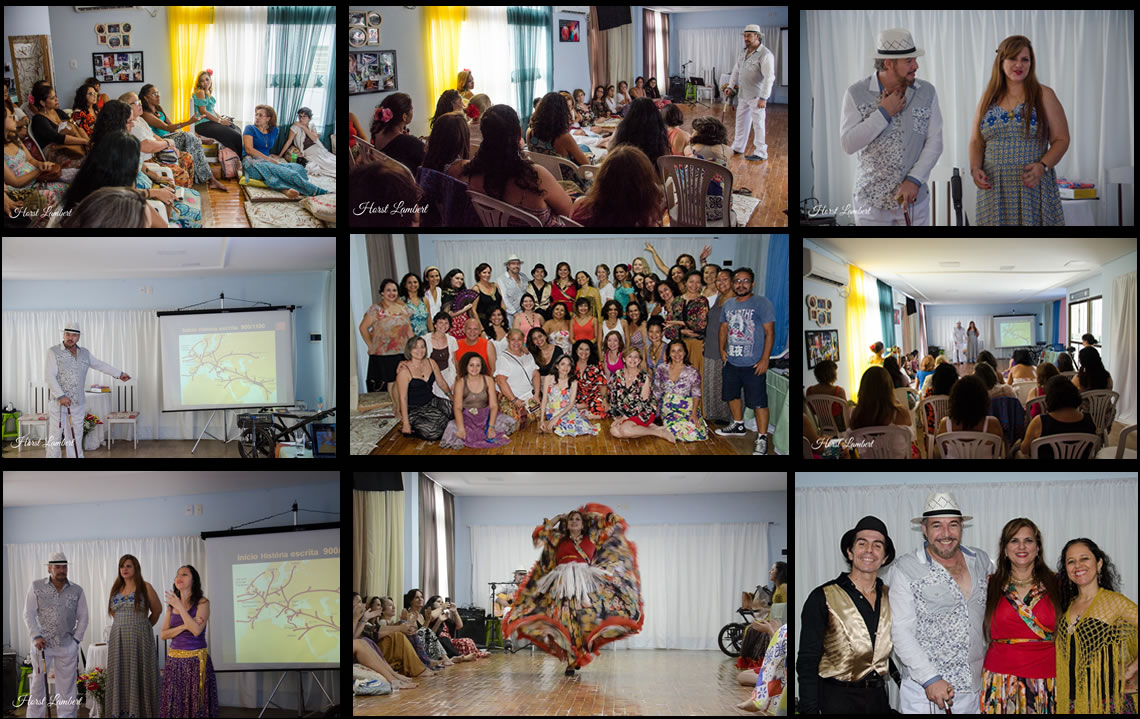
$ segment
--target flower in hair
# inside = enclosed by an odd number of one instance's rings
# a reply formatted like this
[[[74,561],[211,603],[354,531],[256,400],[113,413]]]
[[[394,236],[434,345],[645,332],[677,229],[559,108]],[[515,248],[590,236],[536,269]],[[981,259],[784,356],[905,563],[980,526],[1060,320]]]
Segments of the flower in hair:
[[[211,69],[207,69],[206,71],[212,78],[213,72],[213,70]]]
[[[474,120],[478,120],[481,114],[478,107],[472,103],[468,105],[465,112],[467,116]]]
[[[381,121],[386,123],[390,121],[393,116],[392,111],[388,108],[382,108],[380,111],[380,115]]]

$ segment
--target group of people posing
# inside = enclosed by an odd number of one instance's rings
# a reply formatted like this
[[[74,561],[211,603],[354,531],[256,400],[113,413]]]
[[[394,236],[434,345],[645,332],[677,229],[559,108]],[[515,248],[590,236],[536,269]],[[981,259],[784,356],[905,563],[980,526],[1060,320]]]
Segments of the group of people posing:
[[[412,689],[418,686],[414,678],[429,679],[435,672],[459,662],[475,661],[491,655],[478,649],[473,640],[458,636],[464,625],[455,603],[434,594],[425,601],[422,590],[416,588],[408,591],[403,598],[403,607],[398,616],[395,602],[389,597],[374,596],[365,603],[358,592],[353,595],[354,630],[353,635],[353,660],[380,674],[397,689]]]
[[[109,633],[102,716],[169,717],[219,717],[215,672],[207,650],[205,632],[210,610],[197,570],[191,564],[180,567],[161,602],[153,586],[144,580],[138,559],[127,553],[118,561],[118,574],[110,590],[105,610],[114,619]],[[34,581],[28,591],[23,617],[33,643],[31,680],[27,717],[45,717],[47,690],[45,682],[49,665],[54,671],[56,695],[52,701],[59,716],[77,716],[76,688],[78,653],[88,625],[88,605],[82,588],[68,580],[68,560],[62,552],[55,552],[48,561],[49,577]],[[161,619],[160,640],[171,640],[160,685],[158,666],[158,653],[152,628]]]
[[[24,108],[5,102],[5,211],[26,218],[30,226],[95,227],[202,227],[201,196],[193,187],[206,182],[211,189],[225,192],[229,189],[214,176],[202,146],[202,138],[209,138],[239,158],[245,175],[285,194],[290,200],[329,192],[309,182],[309,174],[336,177],[336,157],[322,145],[319,135],[311,125],[312,110],[300,107],[282,149],[275,151],[280,131],[274,107],[257,104],[254,121],[239,132],[233,118],[220,114],[215,101],[212,70],[198,74],[193,95],[193,113],[186,121],[173,118],[162,108],[159,87],[149,84],[111,100],[100,93],[100,82],[90,78],[77,89],[69,113],[62,109],[54,88],[41,80],[35,84]],[[153,199],[165,207],[165,214],[145,201]]]
[[[553,283],[546,281],[546,267],[536,263],[529,282],[520,274],[522,259],[513,255],[504,262],[506,272],[495,281],[489,263],[475,268],[476,285],[468,290],[463,272],[455,268],[442,277],[439,268],[428,267],[421,278],[409,273],[399,283],[387,278],[380,286],[380,302],[370,307],[359,328],[369,350],[368,390],[387,388],[404,432],[453,448],[486,448],[505,444],[517,427],[534,420],[541,431],[563,436],[596,435],[600,430],[597,420],[612,419],[610,434],[621,439],[654,435],[670,442],[707,440],[705,417],[729,423],[718,435],[745,435],[741,391],[760,428],[755,452],[766,453],[768,416],[765,374],[774,338],[774,309],[766,298],[751,294],[755,275],[748,267],[732,271],[706,263],[699,272],[694,257],[683,253],[669,269],[648,242],[647,247],[667,279],[657,276],[643,257],[615,266],[613,284],[607,264],[573,273],[569,263],[558,262]]]
[[[812,591],[803,606],[797,670],[801,713],[951,713],[1136,713],[1137,603],[1119,593],[1118,575],[1107,554],[1090,538],[1067,540],[1051,570],[1040,530],[1030,518],[1011,519],[1001,531],[996,564],[983,550],[961,544],[967,520],[951,492],[932,492],[913,524],[921,525],[924,545],[897,558],[887,527],[878,517],[866,516],[842,536],[839,549],[851,569]],[[892,679],[900,684],[898,707],[890,706],[886,683]]]

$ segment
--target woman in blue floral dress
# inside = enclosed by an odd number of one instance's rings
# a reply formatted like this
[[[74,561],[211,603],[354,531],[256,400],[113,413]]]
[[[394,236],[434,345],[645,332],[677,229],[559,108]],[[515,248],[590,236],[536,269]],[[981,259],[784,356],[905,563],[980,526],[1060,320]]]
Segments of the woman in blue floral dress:
[[[701,380],[699,372],[690,364],[687,345],[683,340],[674,340],[667,348],[668,363],[658,365],[653,386],[654,395],[665,427],[680,441],[702,441],[708,439],[708,427],[700,416]]]
[[[569,355],[564,355],[556,362],[554,373],[543,379],[543,397],[544,409],[543,420],[540,426],[540,432],[553,432],[559,436],[597,435],[601,426],[591,424],[575,406],[578,384],[572,377],[574,365],[573,361]]]
[[[1054,169],[1069,146],[1069,134],[1064,110],[1052,89],[1038,83],[1035,73],[1036,61],[1030,41],[1022,35],[1004,39],[997,51],[990,81],[979,103],[970,144],[971,177],[978,189],[976,225],[1062,226],[1064,218]]]

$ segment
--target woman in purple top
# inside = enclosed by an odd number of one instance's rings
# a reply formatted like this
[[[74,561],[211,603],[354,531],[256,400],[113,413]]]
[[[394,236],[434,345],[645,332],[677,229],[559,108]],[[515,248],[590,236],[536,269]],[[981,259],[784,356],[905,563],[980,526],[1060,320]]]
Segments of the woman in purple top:
[[[205,627],[210,612],[208,599],[203,596],[199,574],[193,566],[185,565],[179,568],[172,590],[165,593],[168,606],[160,635],[161,640],[171,640],[163,676],[160,717],[219,717],[216,678],[206,647]]]
[[[267,105],[257,105],[255,112],[255,124],[246,126],[242,135],[243,149],[243,167],[246,175],[253,179],[262,180],[268,187],[281,191],[290,199],[296,199],[301,195],[312,196],[324,194],[328,191],[309,183],[307,172],[300,164],[290,163],[278,155],[270,153],[276,143],[279,132],[276,113],[272,107]]]

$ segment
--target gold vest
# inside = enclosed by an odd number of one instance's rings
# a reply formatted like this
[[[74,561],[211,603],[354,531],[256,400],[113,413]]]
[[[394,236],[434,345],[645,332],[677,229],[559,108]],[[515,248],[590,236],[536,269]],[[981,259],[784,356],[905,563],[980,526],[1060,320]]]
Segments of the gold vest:
[[[874,648],[862,616],[848,593],[837,584],[829,584],[823,587],[829,616],[828,625],[824,636],[823,651],[819,666],[819,676],[851,682],[857,681],[873,670],[883,677],[887,676],[889,669],[889,656],[892,651],[890,610],[886,586],[883,587],[880,603],[880,615]]]

